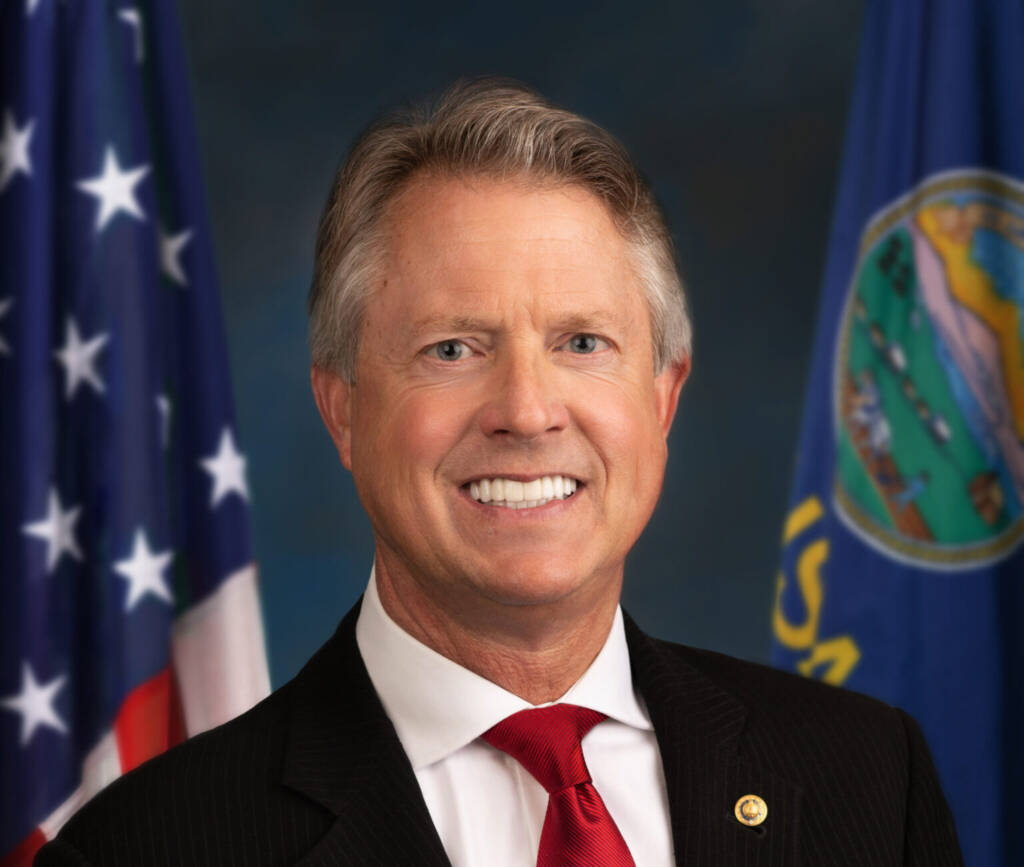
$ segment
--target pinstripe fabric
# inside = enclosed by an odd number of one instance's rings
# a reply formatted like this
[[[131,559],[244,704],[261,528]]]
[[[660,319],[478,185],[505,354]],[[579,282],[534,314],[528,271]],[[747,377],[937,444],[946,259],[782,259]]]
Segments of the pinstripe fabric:
[[[626,628],[635,680],[654,722],[665,770],[677,864],[750,867],[809,865],[813,867],[943,867],[961,864],[954,828],[923,738],[914,722],[901,712],[864,697],[723,656],[649,639],[626,617]],[[121,778],[81,810],[37,856],[36,865],[391,865],[448,865],[408,760],[366,674],[354,637],[358,604],[344,619],[335,634],[292,681],[238,719],[191,740]],[[756,793],[768,803],[768,820],[758,827],[742,826],[732,814],[737,798]]]
[[[903,712],[858,694],[729,657],[649,639],[626,617],[626,625],[635,682],[645,698],[659,742],[667,782],[677,865],[872,867],[887,865],[924,865],[952,867],[963,864],[954,826],[926,745],[917,725]],[[756,828],[739,824],[733,813],[735,802],[745,794],[758,794],[768,805],[768,819]]]

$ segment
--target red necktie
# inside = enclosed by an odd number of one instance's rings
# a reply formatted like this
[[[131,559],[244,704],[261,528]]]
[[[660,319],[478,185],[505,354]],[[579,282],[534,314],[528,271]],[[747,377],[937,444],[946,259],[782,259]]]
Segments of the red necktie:
[[[606,718],[606,714],[569,704],[558,704],[545,707],[524,710],[505,719],[481,735],[490,744],[514,757],[550,794],[538,852],[537,867],[634,867],[634,862],[627,846],[600,796],[594,787],[582,753],[581,739],[593,727]]]

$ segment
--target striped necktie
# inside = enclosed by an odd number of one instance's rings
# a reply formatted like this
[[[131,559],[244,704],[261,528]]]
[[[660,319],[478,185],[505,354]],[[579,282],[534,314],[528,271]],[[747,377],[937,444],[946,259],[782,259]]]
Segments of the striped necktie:
[[[599,794],[594,787],[582,753],[581,738],[607,716],[603,713],[570,704],[557,704],[545,707],[523,710],[503,720],[482,735],[487,742],[515,758],[550,794],[538,851],[537,867],[634,867],[634,862],[626,844]]]

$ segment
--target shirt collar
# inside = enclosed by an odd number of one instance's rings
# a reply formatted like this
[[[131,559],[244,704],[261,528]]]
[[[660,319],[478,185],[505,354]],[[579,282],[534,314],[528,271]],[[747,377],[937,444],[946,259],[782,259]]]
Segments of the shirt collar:
[[[384,610],[377,592],[375,574],[372,570],[356,626],[357,645],[374,686],[415,771],[442,759],[466,745],[507,716],[532,706],[525,700],[437,653],[404,631]],[[621,609],[617,606],[611,630],[600,652],[582,677],[558,700],[599,711],[618,721],[643,730],[653,729],[646,708],[634,691]]]

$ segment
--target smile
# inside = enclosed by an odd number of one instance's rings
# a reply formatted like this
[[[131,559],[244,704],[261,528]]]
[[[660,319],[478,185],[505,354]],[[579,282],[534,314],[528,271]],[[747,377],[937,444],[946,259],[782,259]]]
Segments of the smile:
[[[469,484],[470,496],[478,502],[494,506],[515,509],[533,508],[545,505],[555,500],[567,499],[575,493],[579,484],[577,480],[571,477],[559,475],[550,475],[525,482],[500,477],[488,479],[480,479]]]

